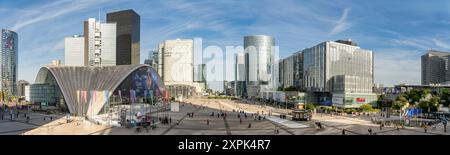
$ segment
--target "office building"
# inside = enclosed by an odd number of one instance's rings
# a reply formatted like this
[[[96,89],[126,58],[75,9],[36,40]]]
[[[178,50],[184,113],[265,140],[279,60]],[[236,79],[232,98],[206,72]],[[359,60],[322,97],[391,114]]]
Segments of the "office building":
[[[15,32],[9,30],[3,29],[1,31],[1,37],[0,46],[1,44],[0,53],[1,53],[0,58],[1,67],[0,68],[0,76],[1,80],[0,87],[0,91],[4,94],[8,96],[15,95],[17,94],[17,87],[18,65],[18,34]]]
[[[449,62],[450,53],[446,52],[437,51],[433,50],[429,50],[428,52],[421,57],[421,81],[422,85],[426,85],[435,84],[445,83],[450,81],[450,77]]]
[[[332,105],[345,108],[356,108],[365,103],[374,103],[376,100],[376,95],[372,93],[373,89],[373,53],[369,50],[362,49],[350,40],[344,41],[341,40],[337,41],[327,41],[302,51],[303,55],[303,72],[304,86],[307,92],[314,97],[311,101],[315,103],[319,103],[323,105]]]
[[[18,83],[17,92],[17,96],[25,96],[25,87],[29,85],[29,82],[28,82],[24,80],[19,80]]]
[[[87,54],[85,54],[84,47],[84,36],[80,35],[73,35],[75,36],[67,37],[66,37],[64,41],[65,43],[64,49],[65,51],[65,60],[64,64],[67,66],[88,66],[88,61]]]
[[[90,18],[84,22],[84,45],[85,50],[84,51],[87,56],[88,66],[115,66],[116,64],[116,23],[101,23],[100,21],[96,22],[95,18]]]
[[[161,75],[163,80],[167,85],[174,84],[184,84],[191,85],[194,81],[193,50],[193,39],[177,39],[175,40],[165,40],[159,47],[160,51],[159,52],[162,57],[162,61],[159,63],[162,63],[162,73]]]
[[[116,36],[116,48],[117,52],[115,58],[116,56],[116,64],[119,65],[131,65],[131,64],[135,65],[140,63],[140,17],[135,11],[130,9],[131,10],[126,10],[108,13],[107,16],[107,23],[117,23]]]
[[[270,36],[260,35],[256,35],[252,36],[244,36],[245,61],[246,85],[246,92],[248,98],[255,98],[259,97],[261,92],[266,91],[272,91],[276,89],[278,81],[276,79],[278,75],[278,70],[275,58],[274,48],[275,44],[274,38]]]
[[[149,51],[148,58],[144,60],[144,64],[150,65],[153,68],[157,71],[158,67],[158,51],[154,50],[150,50],[152,51]]]
[[[234,91],[236,96],[239,97],[246,97],[246,87],[245,82],[246,78],[245,63],[245,54],[243,53],[237,53],[235,57],[235,85]]]
[[[61,62],[61,60],[57,59],[56,60],[52,60],[51,64],[49,65],[54,66],[58,66],[62,65]]]

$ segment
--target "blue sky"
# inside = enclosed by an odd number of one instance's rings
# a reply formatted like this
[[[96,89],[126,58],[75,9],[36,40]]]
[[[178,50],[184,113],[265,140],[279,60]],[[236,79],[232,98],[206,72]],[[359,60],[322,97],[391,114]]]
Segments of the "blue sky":
[[[158,43],[166,39],[202,37],[205,45],[234,46],[242,45],[244,35],[263,34],[274,36],[277,44],[280,48],[280,57],[285,57],[297,51],[317,44],[323,41],[350,38],[355,41],[363,48],[373,50],[375,57],[375,82],[390,85],[402,83],[416,84],[420,83],[420,56],[428,49],[450,51],[450,1],[423,1],[415,0],[405,1],[379,0],[375,1],[337,0],[333,1],[325,0],[304,1],[299,0],[123,0],[0,0],[0,28],[6,28],[19,32],[19,79],[24,79],[33,83],[40,67],[49,63],[54,59],[64,59],[64,48],[63,43],[64,37],[82,33],[82,21],[91,17],[98,18],[99,12],[103,20],[107,12],[125,9],[134,9],[141,17],[141,63],[147,56],[149,50],[155,49]],[[233,75],[227,75],[229,79]]]

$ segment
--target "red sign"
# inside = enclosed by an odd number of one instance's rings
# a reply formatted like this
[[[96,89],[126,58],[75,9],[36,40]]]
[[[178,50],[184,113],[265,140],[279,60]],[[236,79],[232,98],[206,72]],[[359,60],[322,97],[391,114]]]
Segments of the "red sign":
[[[365,102],[365,98],[357,98],[356,100],[358,103]]]

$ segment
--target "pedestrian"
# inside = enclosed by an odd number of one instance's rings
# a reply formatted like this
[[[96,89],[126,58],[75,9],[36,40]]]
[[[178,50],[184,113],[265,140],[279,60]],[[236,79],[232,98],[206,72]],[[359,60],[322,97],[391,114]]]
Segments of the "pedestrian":
[[[170,116],[169,121],[170,125],[171,124],[171,120],[172,120]]]
[[[382,130],[383,124],[380,124],[380,128],[379,126],[380,130]]]
[[[240,118],[240,124],[242,124],[242,118]]]
[[[217,118],[219,118],[219,113],[217,113]]]
[[[207,125],[209,125],[209,120],[207,118]]]
[[[424,133],[427,133],[427,125],[425,125],[424,128]]]
[[[342,131],[342,135],[345,135],[346,133],[344,128]]]
[[[368,129],[369,135],[372,135],[372,129],[370,128]]]
[[[249,123],[248,128],[251,128],[251,123]]]

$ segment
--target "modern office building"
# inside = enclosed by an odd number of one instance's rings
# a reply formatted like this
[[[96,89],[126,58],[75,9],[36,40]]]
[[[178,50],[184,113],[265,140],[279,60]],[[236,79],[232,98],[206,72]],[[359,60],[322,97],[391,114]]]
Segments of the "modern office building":
[[[84,22],[84,42],[85,53],[88,59],[88,66],[115,66],[117,62],[116,61],[117,58],[116,53],[117,49],[116,44],[116,36],[117,23],[101,23],[100,21],[96,22],[95,18],[90,18]]]
[[[50,65],[54,66],[58,66],[62,65],[61,60],[57,59],[54,60],[53,59]]]
[[[369,50],[362,49],[350,40],[345,41],[340,40],[336,41],[327,41],[302,51],[303,55],[303,72],[304,86],[310,95],[315,97],[310,101],[324,105],[332,105],[345,108],[356,108],[365,103],[373,103],[376,99],[376,95],[372,93],[373,85],[373,53]]]
[[[433,50],[429,50],[428,52],[421,57],[421,80],[422,85],[438,84],[443,83],[450,81],[450,76],[449,61],[450,53],[446,52],[437,51]]]
[[[194,45],[192,39],[177,39],[175,40],[166,40],[161,44],[159,53],[161,53],[162,57],[162,75],[161,73],[162,78],[167,85],[174,84],[182,84],[191,85],[194,81],[193,51]]]
[[[117,49],[116,58],[116,65],[129,65],[134,64],[132,65],[140,64],[140,17],[134,10],[130,9],[131,10],[126,10],[108,13],[107,16],[107,23],[117,23],[116,36],[116,51]]]
[[[144,64],[150,65],[153,68],[157,71],[158,67],[158,51],[154,50],[150,50],[152,51],[149,51],[148,58],[144,60]]]
[[[0,91],[4,94],[9,96],[18,94],[17,93],[17,87],[18,65],[18,34],[15,32],[9,30],[3,29],[1,31],[1,37],[0,46],[1,44],[0,53],[1,53],[0,58],[1,67],[0,68],[0,79],[1,81],[0,86]]]
[[[28,82],[24,80],[20,80],[18,81],[17,92],[17,96],[25,96],[25,87],[29,85],[29,82]]]
[[[64,41],[65,43],[64,49],[65,51],[65,60],[64,64],[67,66],[88,66],[88,55],[85,54],[84,43],[85,43],[84,38],[84,36],[80,35],[73,35],[75,36],[67,37],[66,37]]]
[[[274,91],[277,87],[278,80],[274,79],[278,77],[278,70],[276,63],[274,50],[275,42],[274,38],[270,36],[260,35],[256,35],[252,36],[244,36],[245,61],[246,85],[247,98],[256,98],[260,96],[262,91]]]
[[[239,97],[246,97],[246,86],[245,82],[246,78],[246,73],[245,68],[246,70],[245,63],[245,54],[243,53],[237,53],[235,59],[235,85],[234,91],[236,96]]]
[[[161,77],[167,87],[168,91],[174,93],[173,96],[176,96],[176,98],[184,98],[189,97],[195,94],[198,94],[206,90],[206,64],[198,64],[197,67],[194,67],[194,41],[191,39],[177,39],[175,40],[166,40],[159,44],[158,50],[158,54],[155,54],[158,64],[158,73]]]

